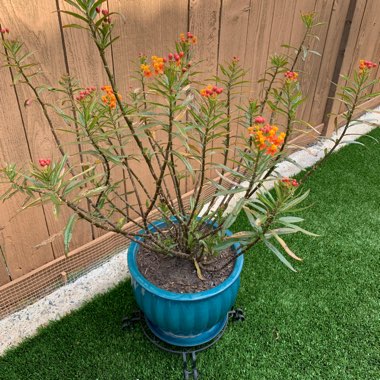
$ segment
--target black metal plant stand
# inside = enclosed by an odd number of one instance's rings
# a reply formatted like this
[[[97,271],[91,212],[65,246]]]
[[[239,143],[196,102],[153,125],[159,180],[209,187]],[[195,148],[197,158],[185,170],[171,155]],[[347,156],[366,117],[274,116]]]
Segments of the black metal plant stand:
[[[185,380],[189,380],[191,375],[194,380],[199,379],[199,373],[196,364],[196,354],[213,346],[224,334],[229,320],[234,322],[239,321],[244,321],[245,318],[243,310],[239,308],[233,308],[228,313],[228,318],[226,323],[222,330],[210,341],[201,345],[190,347],[182,347],[170,345],[156,337],[150,330],[145,321],[144,315],[140,310],[133,312],[131,316],[126,316],[122,321],[122,329],[125,330],[132,328],[138,323],[140,323],[144,334],[148,340],[158,348],[169,353],[178,354],[182,356],[183,364],[183,375]]]

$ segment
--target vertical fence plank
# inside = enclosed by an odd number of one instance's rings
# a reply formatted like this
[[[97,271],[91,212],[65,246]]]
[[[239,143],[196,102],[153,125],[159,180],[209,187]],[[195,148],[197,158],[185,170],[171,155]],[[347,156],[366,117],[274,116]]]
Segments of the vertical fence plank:
[[[251,0],[224,0],[222,8],[219,43],[218,63],[225,66],[231,63],[234,56],[238,57],[243,68],[249,70],[244,63],[244,58],[246,54],[247,44],[247,36],[249,24],[249,17],[251,9]],[[243,127],[238,124],[234,119],[238,116],[238,112],[231,114],[231,126],[232,136],[230,145],[232,149],[240,142],[239,136],[244,132]],[[235,98],[232,102],[232,111],[235,105],[240,105],[242,98],[235,94]],[[249,91],[248,85],[244,85],[240,87],[242,95],[245,97]],[[223,163],[222,151],[216,153],[215,162]],[[219,146],[223,146],[224,138],[222,137],[215,141],[215,145]],[[229,157],[235,155],[232,150]],[[218,75],[221,75],[220,71],[218,69]]]
[[[358,0],[354,2],[355,6],[353,13],[353,17],[350,21],[349,33],[347,41],[345,45],[343,60],[339,73],[346,75],[350,73],[350,69],[352,65],[354,54],[356,47],[358,36],[362,27],[362,23],[364,15],[365,10],[367,5],[367,0]],[[341,102],[334,100],[331,104],[331,108],[327,109],[327,112],[331,113],[331,117],[325,121],[325,127],[322,134],[329,135],[333,132],[334,128],[334,120],[335,116],[340,112]],[[337,82],[338,86],[337,88],[343,85],[345,82],[343,78],[339,77]],[[335,87],[333,93],[329,96],[334,97],[336,89]],[[330,102],[327,101],[326,107]]]
[[[340,44],[349,6],[349,2],[340,0],[335,0],[332,7],[329,20],[325,19],[320,21],[328,22],[328,29],[324,45],[323,50],[320,50],[322,54],[318,75],[315,75],[317,82],[313,96],[310,102],[310,111],[309,116],[305,115],[304,119],[308,121],[313,125],[317,125],[323,122],[325,115],[324,116],[325,111],[326,101],[329,95],[329,91],[335,67],[339,54],[344,54],[344,52],[339,52]]]
[[[379,61],[380,51],[380,23],[379,19],[380,11],[380,2],[376,0],[367,0],[362,19],[360,28],[356,36],[350,34],[348,46],[352,46],[353,44],[352,38],[355,38],[356,42],[354,46],[354,50],[352,56],[345,56],[345,60],[350,61],[349,70],[349,74],[352,75],[354,71],[358,69],[360,59]],[[345,108],[342,103],[340,106],[339,113],[345,112]],[[377,73],[372,73],[373,79]],[[368,93],[372,88],[363,93]]]
[[[101,93],[100,88],[104,85],[108,85],[109,81],[98,51],[94,42],[87,31],[70,28],[64,28],[63,33],[63,39],[67,60],[67,69],[71,76],[79,80],[81,87],[96,86]],[[121,186],[123,194],[127,190],[124,186],[125,181],[123,170],[119,167],[111,167],[111,182],[123,181],[124,182]],[[62,0],[58,0],[58,6],[60,10],[67,11],[73,11],[76,9]],[[62,22],[63,26],[77,21],[70,15],[61,12]],[[110,46],[106,51],[106,59],[111,70],[113,73],[113,66],[112,49]],[[113,202],[121,209],[126,208],[123,200],[116,198]],[[95,236],[100,236],[106,232],[93,226],[93,232]],[[88,155],[84,155],[81,160],[93,162],[94,158]],[[114,220],[118,220],[121,216],[117,211],[114,215]],[[107,3],[103,3],[103,9],[107,9]],[[97,169],[100,173],[102,169]]]
[[[192,33],[198,37],[199,44],[194,47],[195,56],[195,60],[201,60],[198,70],[202,73],[197,77],[205,84],[214,83],[213,78],[217,74],[219,43],[223,0],[212,0],[205,2],[201,0],[190,0],[189,7],[189,28]],[[205,174],[209,177],[215,177],[214,171],[210,166],[210,170]],[[208,163],[212,163],[214,161],[214,157],[208,157]],[[191,182],[190,187],[193,185]]]
[[[153,0],[141,2],[116,0],[109,0],[110,10],[121,13],[122,17],[117,19],[114,31],[115,36],[120,36],[113,46],[113,52],[115,76],[123,96],[127,96],[131,86],[135,87],[140,85],[131,77],[136,76],[135,70],[139,70],[138,59],[140,53],[145,54],[150,62],[150,56],[167,56],[169,52],[175,52],[175,41],[179,41],[179,34],[187,31],[187,14],[188,4],[187,0],[163,0],[157,1]],[[143,161],[138,163],[132,160],[130,165],[139,175],[146,188],[153,194],[154,190],[148,167]],[[127,154],[138,153],[138,148],[134,141],[130,141]],[[156,136],[162,139],[163,144],[166,144],[167,138],[166,133],[160,133]],[[140,188],[140,196],[145,206],[145,197],[143,192]],[[170,181],[166,181],[169,190],[174,191]],[[132,203],[137,203],[135,198],[132,194],[130,198]],[[181,190],[185,190],[185,181],[183,181]],[[157,168],[154,160],[153,165]],[[149,77],[146,82],[149,83]]]
[[[11,281],[11,278],[9,274],[8,273],[7,267],[5,259],[5,254],[4,256],[3,251],[0,244],[0,287],[5,284]]]
[[[267,62],[269,41],[270,41],[273,14],[275,2],[274,0],[252,0],[249,19],[249,23],[246,52],[244,59],[244,65],[249,68],[248,79],[251,83],[250,94],[251,97],[256,98],[261,97],[263,86],[256,83],[262,76],[264,74]]]
[[[199,0],[190,0],[189,12],[189,28],[191,32],[197,36],[199,42],[194,49],[196,58],[202,60],[199,70],[203,72],[202,79],[204,80],[212,78],[216,74],[217,68],[218,50],[221,9],[222,0],[210,0],[206,2]]]

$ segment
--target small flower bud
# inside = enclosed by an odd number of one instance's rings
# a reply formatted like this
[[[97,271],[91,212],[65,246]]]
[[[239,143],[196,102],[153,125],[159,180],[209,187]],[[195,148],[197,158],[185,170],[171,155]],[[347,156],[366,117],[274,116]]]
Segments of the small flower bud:
[[[179,54],[180,57],[182,58],[184,56],[184,52],[181,51]]]
[[[183,74],[184,73],[188,70],[184,67],[182,69]]]
[[[256,117],[254,121],[256,122],[254,123],[262,124],[266,122],[265,118],[261,116],[257,116],[259,117]]]
[[[222,93],[223,92],[223,88],[217,88],[217,90],[215,91],[218,95]]]
[[[26,99],[24,103],[24,107],[30,106],[32,104],[33,100],[34,99],[28,98],[30,99]]]
[[[178,61],[180,60],[180,56],[178,54],[174,54],[174,58],[177,62]]]
[[[40,166],[42,167],[49,166],[51,162],[51,160],[49,159],[39,159],[38,161]]]
[[[109,11],[107,9],[103,9],[102,12],[102,13],[104,16],[108,16],[109,15]]]
[[[164,56],[163,58],[163,62],[166,63],[167,61],[167,60]]]
[[[174,54],[170,53],[168,55],[169,60],[172,60],[173,59],[173,55]]]
[[[99,14],[101,11],[100,7],[96,7],[96,12]]]

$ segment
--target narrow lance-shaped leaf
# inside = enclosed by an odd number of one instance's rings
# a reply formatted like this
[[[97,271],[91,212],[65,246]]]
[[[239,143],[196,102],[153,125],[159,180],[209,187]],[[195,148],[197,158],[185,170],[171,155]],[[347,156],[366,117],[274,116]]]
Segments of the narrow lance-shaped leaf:
[[[75,223],[78,218],[77,214],[72,214],[68,220],[68,221],[64,230],[64,244],[65,254],[67,255],[69,251],[69,246],[72,238],[72,234]]]

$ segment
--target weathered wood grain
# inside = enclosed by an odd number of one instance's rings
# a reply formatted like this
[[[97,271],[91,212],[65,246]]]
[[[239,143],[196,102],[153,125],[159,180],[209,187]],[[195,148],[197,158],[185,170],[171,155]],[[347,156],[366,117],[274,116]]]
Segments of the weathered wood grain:
[[[2,17],[6,19],[14,37],[20,36],[27,50],[34,52],[33,60],[40,63],[41,74],[34,77],[32,81],[35,86],[45,85],[56,86],[61,75],[65,72],[65,68],[60,29],[54,1],[41,1],[37,8],[30,2],[26,3],[16,2],[5,4],[2,10]],[[50,158],[54,160],[59,160],[61,156],[58,150],[49,126],[37,102],[33,102],[29,107],[20,107],[25,129],[32,161],[37,162],[39,158]],[[67,219],[71,212],[63,206],[59,217],[54,216],[50,205],[43,205],[48,230],[51,237],[63,230]],[[85,242],[88,228],[79,223],[72,239],[73,247],[79,246]],[[26,85],[18,84],[16,89],[20,104],[24,104],[25,100],[35,98],[32,92]],[[62,239],[55,239],[52,243],[54,255],[58,257],[64,253]],[[54,113],[49,111],[55,129],[62,126],[62,122]],[[41,95],[45,102],[54,102],[55,98],[45,91]],[[66,138],[61,135],[62,141]]]
[[[320,66],[317,78],[317,82],[313,96],[310,103],[311,104],[309,116],[305,115],[305,119],[309,121],[312,125],[316,125],[320,123],[324,120],[324,114],[326,106],[326,102],[329,95],[329,91],[334,72],[335,65],[339,54],[344,54],[344,52],[339,52],[340,46],[340,41],[343,31],[349,5],[349,2],[344,0],[334,0],[329,20],[322,20],[328,23],[328,30],[323,49],[321,49],[322,56],[320,60]],[[332,37],[336,35],[336,39]]]
[[[50,244],[38,250],[32,248],[49,236],[43,207],[33,208],[18,214],[23,198],[20,196],[16,196],[5,203],[0,203],[0,245],[6,262],[12,279],[17,278],[42,265],[54,259],[53,250]],[[0,68],[0,75],[0,119],[0,159],[1,165],[14,162],[20,167],[27,165],[30,160],[30,150],[26,139],[23,121],[19,112],[19,106],[14,87],[10,85],[12,79],[8,68]],[[2,193],[8,189],[8,185],[0,184],[0,192]],[[2,269],[1,282],[7,282]],[[0,267],[4,268],[4,260],[0,256]]]

